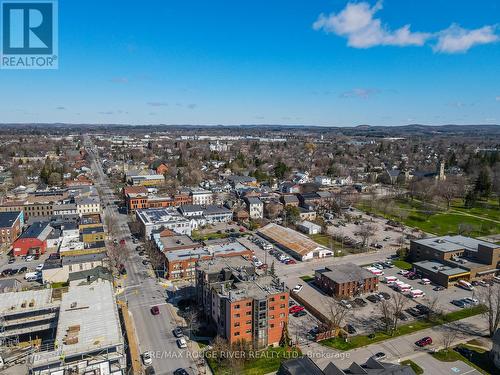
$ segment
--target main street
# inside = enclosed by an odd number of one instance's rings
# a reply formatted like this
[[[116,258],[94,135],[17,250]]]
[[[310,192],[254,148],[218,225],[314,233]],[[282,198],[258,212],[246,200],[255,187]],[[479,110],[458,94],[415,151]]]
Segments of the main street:
[[[179,349],[172,332],[176,325],[172,311],[166,303],[166,296],[164,288],[160,286],[148,271],[148,267],[142,264],[142,260],[134,250],[126,215],[119,212],[117,206],[112,203],[116,198],[108,178],[104,173],[102,166],[98,157],[92,149],[90,142],[86,139],[87,146],[91,159],[92,168],[97,178],[97,183],[101,189],[103,212],[105,217],[110,217],[115,226],[113,233],[117,239],[127,238],[126,243],[123,247],[123,251],[128,251],[128,256],[125,262],[127,274],[124,284],[124,290],[118,297],[127,303],[133,319],[139,345],[140,352],[150,351],[153,357],[153,366],[157,374],[163,375],[170,374],[177,368],[184,368],[191,374],[196,374],[195,364],[188,358],[186,350]],[[150,307],[159,305],[160,315],[151,315]]]

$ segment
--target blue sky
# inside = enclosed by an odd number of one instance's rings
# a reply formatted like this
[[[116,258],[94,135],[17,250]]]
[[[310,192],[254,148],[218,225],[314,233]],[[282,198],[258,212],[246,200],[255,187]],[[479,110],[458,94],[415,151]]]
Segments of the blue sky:
[[[365,124],[374,125],[500,123],[500,6],[498,0],[428,0],[342,1],[254,0],[250,1],[216,0],[207,1],[171,0],[127,1],[59,0],[59,70],[0,70],[0,122],[50,122],[156,124],[292,124],[346,126]]]

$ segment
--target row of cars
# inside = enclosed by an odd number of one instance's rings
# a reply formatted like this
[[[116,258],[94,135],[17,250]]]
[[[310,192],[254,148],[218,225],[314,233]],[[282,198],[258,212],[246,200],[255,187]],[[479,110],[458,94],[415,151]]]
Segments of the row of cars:
[[[252,237],[251,240],[253,242],[264,250],[269,252],[269,254],[273,256],[281,262],[285,264],[296,264],[296,261],[289,256],[278,250],[274,248],[274,246],[268,242],[258,237]]]

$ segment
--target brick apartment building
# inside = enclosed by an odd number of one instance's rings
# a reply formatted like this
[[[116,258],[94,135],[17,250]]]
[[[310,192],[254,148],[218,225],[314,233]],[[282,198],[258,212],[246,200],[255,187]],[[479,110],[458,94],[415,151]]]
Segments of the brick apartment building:
[[[200,262],[196,271],[196,288],[198,302],[206,317],[217,328],[217,333],[231,344],[243,340],[252,344],[254,348],[261,348],[278,344],[282,335],[283,326],[288,322],[288,308],[289,294],[279,279],[268,276],[258,277],[255,273],[255,269],[250,262],[241,257],[234,258],[221,258],[213,260]]]
[[[316,270],[315,275],[315,282],[325,293],[337,297],[350,297],[367,293],[370,293],[378,290],[378,277],[367,270],[352,263],[345,264],[340,264],[331,269],[327,268]]]
[[[24,218],[23,211],[15,211],[11,212],[0,212],[0,245],[4,245],[9,246],[16,240],[21,233],[24,222]]]
[[[176,207],[193,203],[190,195],[186,193],[176,194],[172,196],[150,196],[146,187],[144,186],[128,186],[123,188],[123,194],[125,198],[126,205],[129,212],[134,212],[139,209],[158,208]]]

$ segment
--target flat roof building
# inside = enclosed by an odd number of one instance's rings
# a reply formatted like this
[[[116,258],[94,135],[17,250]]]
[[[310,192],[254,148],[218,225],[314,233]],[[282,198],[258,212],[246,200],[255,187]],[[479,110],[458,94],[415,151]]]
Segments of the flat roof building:
[[[285,251],[297,259],[302,261],[333,256],[333,251],[323,246],[318,244],[308,237],[294,230],[272,223],[258,230],[258,234]]]
[[[350,297],[367,293],[370,293],[378,290],[378,277],[367,270],[359,266],[352,263],[348,263],[344,264],[338,264],[333,267],[316,270],[315,275],[315,283],[326,293],[338,297]]]

